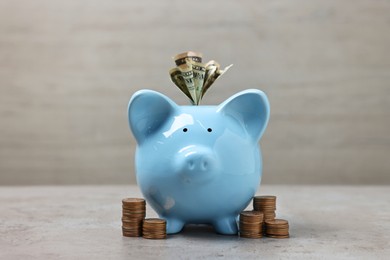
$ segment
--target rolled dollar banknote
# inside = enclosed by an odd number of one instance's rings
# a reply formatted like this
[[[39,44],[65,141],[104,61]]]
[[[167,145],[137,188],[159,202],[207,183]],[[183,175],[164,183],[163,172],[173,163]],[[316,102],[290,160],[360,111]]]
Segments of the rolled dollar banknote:
[[[202,63],[202,54],[198,52],[190,51],[182,53],[181,53],[174,56],[175,63],[178,67],[179,66],[186,63],[186,59],[190,59],[196,62],[201,63]]]
[[[198,105],[201,99],[203,86],[204,82],[204,79],[206,71],[205,66],[201,63],[196,62],[192,60],[189,60],[192,66],[194,83],[195,88],[196,98],[197,100],[196,105]]]
[[[210,87],[214,81],[211,81],[211,79],[215,73],[220,67],[219,63],[213,60],[208,61],[205,66],[206,68],[206,70],[204,84],[202,88],[202,92],[201,97],[202,98],[206,92]]]
[[[187,62],[178,66],[178,67],[184,80],[184,82],[191,96],[194,103],[197,104],[197,99],[194,82],[193,77],[193,73],[192,66],[190,62],[186,61]]]
[[[169,72],[172,82],[189,98],[192,104],[195,104],[194,100],[193,100],[191,95],[187,88],[186,83],[185,85],[184,79],[182,75],[180,70],[176,67],[174,68],[172,68]]]
[[[200,98],[203,98],[204,95],[213,83],[222,75],[229,69],[234,65],[232,64],[226,67],[222,70],[219,68],[219,64],[213,61],[214,63],[209,64],[209,74],[207,75],[207,79],[203,86],[202,93]],[[207,68],[206,66],[206,70],[207,72]]]
[[[220,64],[213,60],[211,60],[205,64],[205,77],[203,86],[204,88],[207,84],[207,82],[210,77],[210,75],[214,74],[216,70],[220,68]]]

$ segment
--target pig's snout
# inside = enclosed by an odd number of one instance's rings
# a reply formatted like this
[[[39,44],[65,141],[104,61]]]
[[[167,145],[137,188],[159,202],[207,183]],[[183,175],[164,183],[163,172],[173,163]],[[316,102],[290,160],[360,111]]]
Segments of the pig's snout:
[[[186,170],[191,171],[200,172],[204,171],[208,171],[211,166],[212,168],[212,160],[211,156],[201,154],[193,153],[195,154],[190,154],[185,157],[185,166]]]
[[[194,174],[208,172],[212,172],[216,164],[216,160],[214,155],[210,149],[205,147],[199,147],[189,146],[184,148],[179,151],[177,159],[177,163],[181,166],[178,167],[181,168],[184,173]]]

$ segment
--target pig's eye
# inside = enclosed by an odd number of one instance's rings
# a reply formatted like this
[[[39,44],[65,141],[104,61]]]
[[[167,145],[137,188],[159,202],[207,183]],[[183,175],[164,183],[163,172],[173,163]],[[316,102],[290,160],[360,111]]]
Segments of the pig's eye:
[[[210,128],[207,129],[208,132],[212,132],[212,129]]]
[[[189,130],[187,128],[183,128],[183,132],[187,132]]]

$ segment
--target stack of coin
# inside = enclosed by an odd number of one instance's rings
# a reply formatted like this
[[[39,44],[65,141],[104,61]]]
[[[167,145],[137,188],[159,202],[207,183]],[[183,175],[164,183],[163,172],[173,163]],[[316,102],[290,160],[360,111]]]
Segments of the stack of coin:
[[[251,238],[261,238],[263,234],[263,222],[264,216],[262,212],[256,211],[244,211],[240,213],[239,225],[239,229],[240,237]]]
[[[132,237],[137,237],[141,236],[142,228],[142,222],[145,217],[146,211],[146,204],[144,199],[138,198],[126,198],[122,200],[122,230],[123,236]]]
[[[152,239],[164,239],[167,237],[166,230],[166,222],[164,219],[152,218],[147,218],[149,219],[144,219],[143,224],[142,230],[142,234],[143,238]]]
[[[269,195],[265,196],[255,196],[253,200],[253,207],[255,211],[260,211],[264,213],[264,220],[266,221],[270,220],[274,220],[276,215],[275,213],[276,207],[276,196],[272,196]]]
[[[276,238],[288,238],[289,236],[289,225],[287,220],[279,219],[274,219],[276,220],[265,221],[266,231],[265,230],[266,234],[267,237]]]

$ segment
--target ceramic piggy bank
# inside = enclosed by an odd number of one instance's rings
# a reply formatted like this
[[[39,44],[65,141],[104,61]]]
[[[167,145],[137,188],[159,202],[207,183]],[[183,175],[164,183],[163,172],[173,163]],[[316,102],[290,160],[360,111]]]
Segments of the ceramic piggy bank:
[[[250,202],[260,184],[262,167],[261,154],[259,149],[258,142],[265,130],[269,117],[269,103],[265,94],[261,90],[249,89],[236,94],[217,106],[179,106],[163,94],[149,90],[142,90],[135,93],[130,100],[128,108],[128,117],[131,130],[137,142],[135,162],[137,182],[147,202],[159,215],[167,221],[167,234],[180,232],[185,224],[211,224],[217,233],[226,234],[237,234],[237,228],[236,219],[239,214]]]

